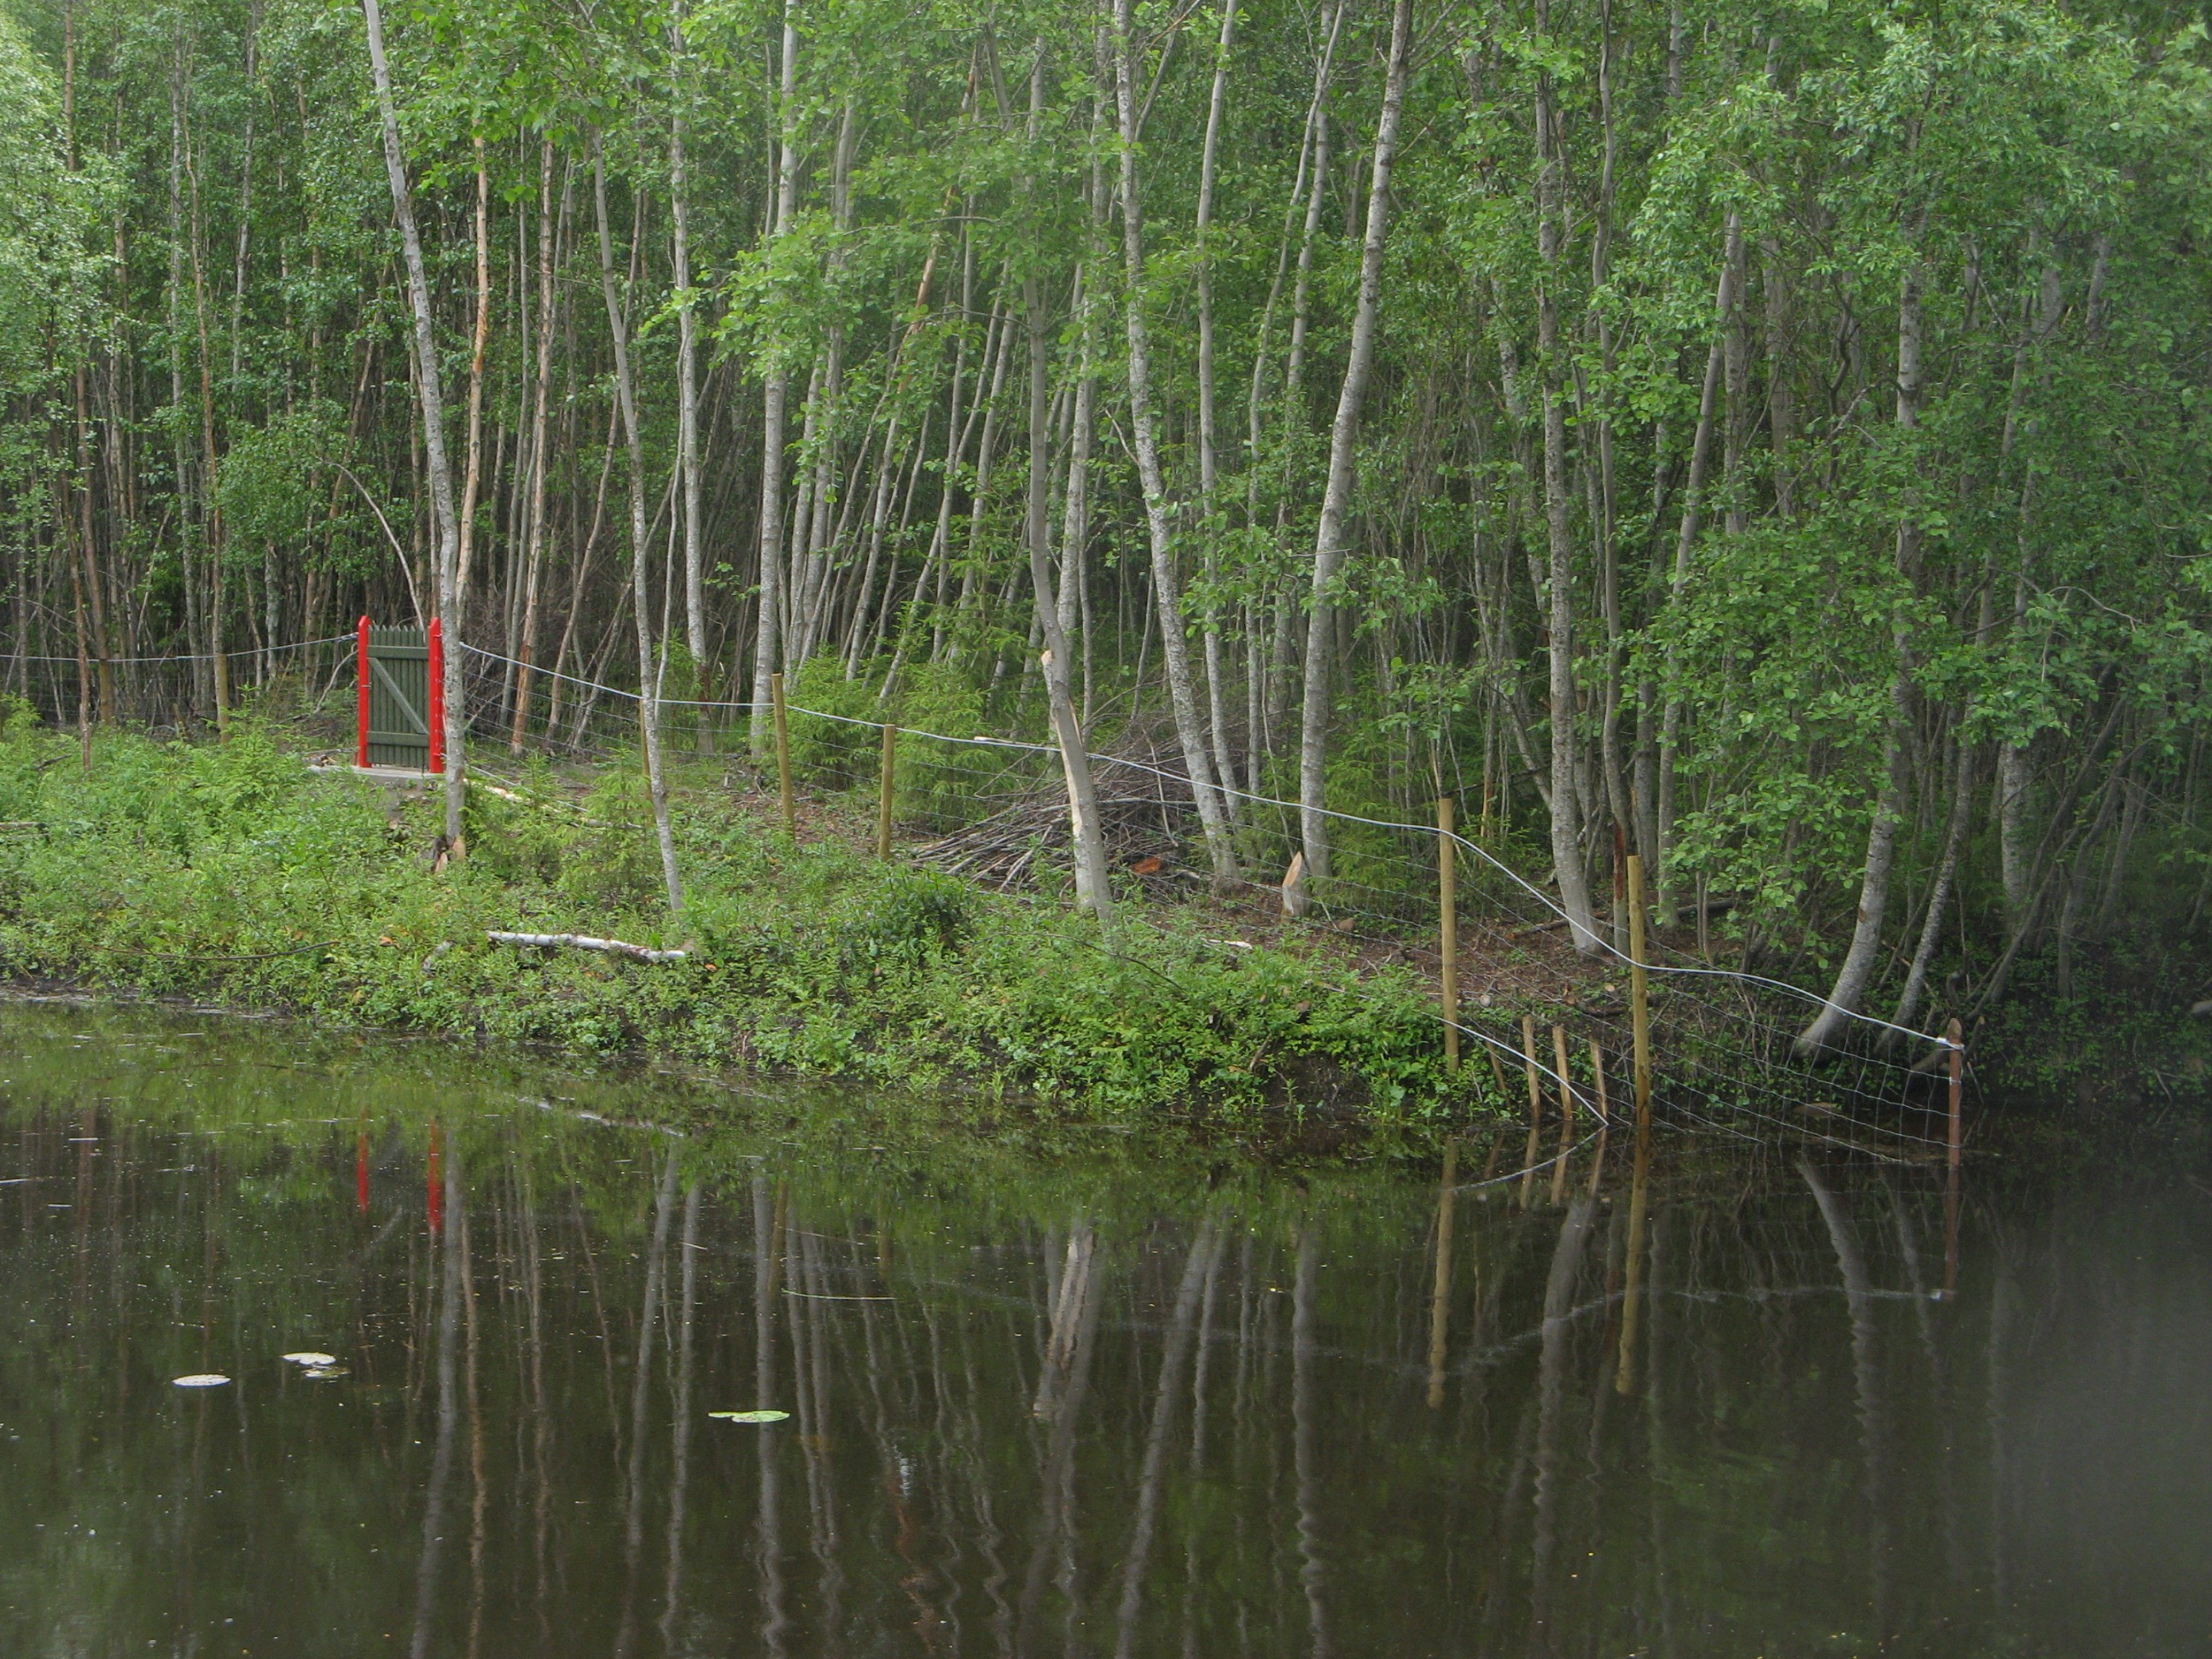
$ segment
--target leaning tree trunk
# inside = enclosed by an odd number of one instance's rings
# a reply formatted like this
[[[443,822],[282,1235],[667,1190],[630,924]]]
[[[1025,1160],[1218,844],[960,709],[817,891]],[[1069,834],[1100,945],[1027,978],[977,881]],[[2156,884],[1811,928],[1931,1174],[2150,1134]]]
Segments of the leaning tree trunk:
[[[1854,933],[1826,1004],[1795,1041],[1795,1051],[1802,1059],[1832,1043],[1858,1009],[1875,977],[1879,959],[1899,824],[1902,816],[1905,784],[1905,741],[1911,720],[1912,688],[1909,622],[1901,603],[1892,629],[1895,664],[1890,713],[1884,743],[1882,783],[1872,814]],[[1923,383],[1923,319],[1917,248],[1926,227],[1924,210],[1913,240],[1916,263],[1908,265],[1901,283],[1899,306],[1896,420],[1900,434],[1909,445],[1916,430]],[[1919,566],[1919,528],[1909,501],[1899,514],[1895,540],[1895,564],[1899,577],[1909,587]]]
[[[462,741],[459,611],[454,580],[458,562],[459,524],[452,470],[444,437],[442,387],[424,258],[407,178],[385,45],[379,0],[362,0],[371,64],[380,118],[387,178],[400,230],[414,325],[412,348],[438,544],[434,598],[445,642],[444,723],[446,837],[453,851],[459,851],[465,775]]]
[[[1110,921],[1111,894],[1095,787],[1084,732],[1073,708],[1068,640],[1048,568],[1048,549],[1051,463],[1048,409],[1050,343],[1042,283],[1033,268],[1024,276],[1023,288],[1029,350],[1028,418],[1030,459],[1025,517],[1025,537],[1036,615],[1044,643],[1042,660],[1054,730],[1061,757],[1069,803],[1077,901],[1105,925]],[[1044,56],[1041,42],[1032,76],[1029,137],[1035,143],[1042,118]],[[1034,194],[1034,180],[1024,174],[1020,182],[1024,197]]]
[[[1573,640],[1572,543],[1569,523],[1565,400],[1559,382],[1557,289],[1561,274],[1562,172],[1549,75],[1539,71],[1535,106],[1539,161],[1537,188],[1540,275],[1538,308],[1545,506],[1549,559],[1548,665],[1551,711],[1551,842],[1555,879],[1577,952],[1589,957],[1601,951],[1583,863]],[[1539,0],[1539,33],[1548,27],[1548,7]]]
[[[671,915],[681,915],[683,896],[674,846],[660,732],[660,685],[655,668],[648,587],[648,533],[644,501],[644,460],[633,368],[624,315],[618,294],[607,210],[603,150],[595,134],[593,141],[593,181],[602,285],[608,317],[619,410],[627,441],[629,501],[631,532],[633,605],[639,658],[641,727],[656,831]]]
[[[1316,544],[1306,654],[1300,754],[1300,828],[1308,882],[1324,881],[1330,872],[1324,794],[1333,647],[1336,623],[1334,589],[1346,548],[1345,523],[1352,492],[1361,408],[1371,369],[1384,255],[1387,207],[1410,50],[1410,0],[1395,0],[1383,101],[1378,122],[1358,289],[1348,357],[1332,432],[1328,468]]]
[[[1132,0],[1116,0],[1114,15],[1115,85],[1121,142],[1120,174],[1126,280],[1124,307],[1128,348],[1129,398],[1133,437],[1145,503],[1163,659],[1177,734],[1212,862],[1215,892],[1229,891],[1241,878],[1193,688],[1170,531],[1165,481],[1158,452],[1157,413],[1152,400],[1149,327],[1144,314],[1144,254],[1141,197],[1136,166],[1139,122],[1133,52]]]

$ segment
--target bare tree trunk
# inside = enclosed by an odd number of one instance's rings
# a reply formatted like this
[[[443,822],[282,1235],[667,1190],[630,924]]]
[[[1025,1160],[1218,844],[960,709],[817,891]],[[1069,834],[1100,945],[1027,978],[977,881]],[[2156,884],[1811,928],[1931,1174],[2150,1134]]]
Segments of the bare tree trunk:
[[[1353,485],[1360,413],[1371,369],[1383,263],[1389,183],[1395,157],[1411,44],[1411,0],[1395,0],[1382,105],[1377,125],[1358,295],[1348,356],[1332,432],[1328,476],[1315,548],[1305,662],[1300,751],[1300,828],[1308,881],[1322,882],[1329,876],[1329,845],[1324,802],[1327,749],[1336,614],[1334,587],[1346,549],[1345,523]]]
[[[551,182],[555,151],[550,138],[542,141],[539,207],[538,273],[539,312],[536,359],[526,551],[511,752],[520,754],[525,738],[538,617],[538,600],[544,550],[550,362],[557,301],[553,268],[558,246],[552,210]],[[566,224],[572,182],[565,179],[560,218]]]
[[[1127,290],[1124,297],[1132,433],[1146,507],[1154,592],[1172,714],[1212,863],[1214,890],[1224,894],[1241,878],[1191,684],[1186,631],[1182,614],[1164,479],[1158,452],[1157,412],[1152,405],[1149,326],[1146,319],[1142,202],[1137,171],[1139,118],[1133,58],[1132,0],[1115,0],[1114,16],[1115,74],[1121,137],[1120,178]]]
[[[457,605],[465,608],[473,566],[476,514],[482,488],[483,368],[490,328],[489,185],[484,143],[480,135],[475,138],[477,199],[475,226],[475,314],[472,326],[465,455],[455,579]],[[496,451],[494,459],[495,479],[497,470]],[[456,641],[452,648],[457,657],[459,647]]]
[[[445,640],[445,818],[448,846],[459,853],[465,776],[462,742],[459,616],[455,583],[459,531],[452,471],[445,444],[442,390],[427,272],[406,173],[385,45],[379,0],[362,0],[374,85],[380,116],[387,178],[400,230],[414,325],[412,344],[419,404],[438,540],[434,574],[435,604]],[[217,655],[218,682],[222,681],[222,662]]]
[[[1582,820],[1578,768],[1573,630],[1572,554],[1566,474],[1565,403],[1557,362],[1559,347],[1557,289],[1560,278],[1564,179],[1549,74],[1540,70],[1537,76],[1538,238],[1541,270],[1538,297],[1539,372],[1541,382],[1545,507],[1549,556],[1549,682],[1551,712],[1551,843],[1554,875],[1577,951],[1590,957],[1601,951],[1581,849]],[[1537,0],[1538,33],[1548,30],[1548,0]]]
[[[1824,1006],[1796,1040],[1795,1051],[1802,1058],[1832,1043],[1859,1007],[1873,980],[1877,963],[1905,786],[1905,742],[1911,724],[1912,687],[1909,624],[1901,607],[1893,628],[1895,673],[1882,761],[1882,781],[1873,809],[1853,937]],[[1899,283],[1896,424],[1908,444],[1916,430],[1923,383],[1923,315],[1918,249],[1926,227],[1925,209],[1911,236],[1914,255]],[[1919,566],[1919,527],[1909,502],[1899,516],[1895,541],[1895,567],[1908,585],[1913,581]]]
[[[661,743],[659,677],[656,672],[649,601],[648,532],[644,501],[644,462],[635,380],[625,317],[617,290],[606,201],[603,146],[593,135],[593,182],[602,283],[615,365],[617,402],[628,445],[628,481],[631,530],[633,607],[638,647],[640,717],[651,799],[670,911],[673,918],[683,911],[683,893],[675,852]]]
[[[1690,576],[1718,406],[1724,356],[1724,342],[1738,299],[1733,280],[1736,262],[1733,252],[1741,238],[1740,218],[1735,209],[1727,215],[1723,265],[1716,302],[1717,333],[1708,355],[1679,525],[1674,560],[1669,584],[1669,604],[1677,602]],[[1671,643],[1665,654],[1665,700],[1661,720],[1655,811],[1656,916],[1659,927],[1671,926],[1674,918],[1674,890],[1668,866],[1674,839],[1676,759],[1683,709],[1674,666],[1674,650]]]
[[[1233,823],[1241,818],[1237,797],[1228,791],[1237,775],[1228,747],[1219,600],[1218,596],[1219,540],[1214,322],[1209,235],[1212,216],[1221,130],[1238,0],[1224,0],[1204,143],[1195,220],[1198,313],[1199,453],[1205,578],[1208,589],[1204,617],[1204,651],[1208,696],[1209,730],[1217,775],[1222,781],[1227,817]]]
[[[772,344],[764,381],[757,619],[750,726],[750,751],[757,760],[766,753],[769,731],[770,677],[777,670],[782,595],[781,569],[783,532],[783,465],[789,370],[781,351]],[[789,230],[795,206],[799,120],[796,102],[797,33],[794,0],[785,0],[781,42],[779,117],[780,134],[775,210],[772,235],[779,239]]]
[[[1964,736],[1966,710],[1962,710],[1957,735],[1953,797],[1943,850],[1932,888],[1916,951],[1890,1024],[1910,1030],[1918,1012],[1930,966],[1954,893],[1957,867],[1969,819],[1973,792],[1973,746]],[[1895,1032],[1883,1033],[1884,1044],[1894,1042]]]
[[[678,432],[677,464],[681,473],[686,641],[692,664],[694,696],[704,702],[708,680],[705,596],[700,528],[701,496],[698,419],[697,329],[691,272],[687,165],[684,145],[687,51],[684,8],[679,0],[671,16],[672,83],[670,158],[672,269],[678,320]],[[702,750],[711,744],[711,729],[703,708],[699,719],[699,741]]]
[[[1033,268],[1024,275],[1023,290],[1028,337],[1028,417],[1029,460],[1025,533],[1036,617],[1045,643],[1042,660],[1054,729],[1063,766],[1069,805],[1077,904],[1091,909],[1103,926],[1110,921],[1111,894],[1097,798],[1084,732],[1076,717],[1072,692],[1068,644],[1058,597],[1053,592],[1048,556],[1051,461],[1049,441],[1049,346],[1046,304],[1042,280]],[[1028,137],[1036,143],[1042,124],[1045,60],[1044,43],[1040,40],[1031,76]],[[1024,198],[1034,198],[1034,180],[1025,174],[1018,183]]]

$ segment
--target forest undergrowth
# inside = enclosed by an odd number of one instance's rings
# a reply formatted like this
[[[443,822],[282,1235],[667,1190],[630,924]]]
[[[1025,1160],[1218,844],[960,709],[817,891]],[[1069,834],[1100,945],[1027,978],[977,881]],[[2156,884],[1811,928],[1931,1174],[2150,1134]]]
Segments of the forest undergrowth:
[[[718,1067],[836,1077],[879,1087],[957,1091],[1085,1115],[1173,1113],[1241,1125],[1281,1116],[1416,1122],[1465,1118],[1497,1092],[1488,1074],[1446,1073],[1431,989],[1407,969],[1351,965],[1341,951],[1210,939],[1203,907],[1182,906],[1121,925],[1108,938],[1050,895],[1000,895],[898,859],[883,862],[832,807],[811,804],[799,837],[783,833],[774,794],[733,787],[726,761],[693,762],[675,795],[687,908],[672,928],[662,897],[641,768],[613,763],[558,778],[541,768],[506,793],[471,792],[465,859],[434,870],[441,807],[420,792],[310,769],[281,729],[242,720],[219,747],[102,732],[84,769],[77,742],[17,714],[0,741],[0,973],[13,979],[297,1013],[318,1021],[546,1043],[583,1052],[641,1052]],[[684,961],[648,963],[591,951],[494,945],[489,930],[582,933],[690,950]]]
[[[642,767],[615,762],[556,772],[543,763],[470,796],[465,860],[441,863],[435,793],[310,769],[313,732],[246,718],[220,746],[101,731],[86,768],[78,743],[17,709],[0,726],[0,975],[26,982],[302,1015],[320,1024],[545,1044],[574,1053],[644,1054],[714,1070],[805,1076],[1003,1103],[1081,1118],[1172,1117],[1234,1129],[1291,1126],[1324,1146],[1385,1127],[1429,1133],[1525,1110],[1518,1077],[1472,1049],[1464,1070],[1446,1069],[1432,975],[1419,961],[1264,915],[1265,896],[1240,904],[1182,897],[1127,872],[1111,934],[1069,907],[1050,873],[1029,890],[1002,893],[871,847],[872,799],[806,794],[796,837],[783,832],[775,796],[742,758],[694,757],[679,769],[674,816],[689,888],[685,913],[672,928],[663,902]],[[2131,933],[2075,960],[2062,988],[2042,965],[1972,1034],[1975,1083],[1984,1100],[2159,1112],[2202,1106],[2208,1072],[2205,1026],[2172,997],[2211,970],[2186,941]],[[1524,930],[1483,931],[1477,915],[1464,937],[1465,1020],[1515,1047],[1523,1011],[1548,1020],[1616,990]],[[491,943],[489,931],[599,935],[690,952],[673,963]]]

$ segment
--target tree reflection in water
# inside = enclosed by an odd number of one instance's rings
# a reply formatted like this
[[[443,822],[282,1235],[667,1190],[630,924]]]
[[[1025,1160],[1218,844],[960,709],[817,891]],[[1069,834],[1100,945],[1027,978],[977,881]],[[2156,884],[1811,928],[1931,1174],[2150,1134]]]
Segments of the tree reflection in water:
[[[641,1655],[1205,1655],[1790,1651],[2189,1651],[2212,1610],[2191,1545],[2212,1522],[2203,1377],[2212,1366],[2202,1200],[2187,1185],[1966,1187],[1956,1295],[1936,1297],[1922,1245],[1946,1223],[1942,1178],[1832,1162],[1700,1167],[1680,1144],[1590,1177],[1587,1139],[1558,1206],[1516,1204],[1522,1173],[1279,1171],[1108,1135],[1003,1138],[794,1091],[713,1103],[738,1127],[674,1137],[622,1121],[693,1121],[694,1098],[666,1079],[576,1079],[489,1059],[225,1034],[219,1048],[152,1016],[9,1010],[0,1246],[17,1314],[0,1341],[1,1650]],[[311,1381],[276,1357],[304,1347],[340,1353],[345,1376]],[[231,1398],[186,1397],[166,1380],[194,1370],[232,1375]],[[790,1413],[769,1425],[709,1419],[754,1407]]]

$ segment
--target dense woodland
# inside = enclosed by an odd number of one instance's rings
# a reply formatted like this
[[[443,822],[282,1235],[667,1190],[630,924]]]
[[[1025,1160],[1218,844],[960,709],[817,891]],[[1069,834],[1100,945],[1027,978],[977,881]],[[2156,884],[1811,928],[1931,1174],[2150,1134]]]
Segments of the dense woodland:
[[[1607,936],[1625,852],[1656,870],[1662,922],[1697,910],[1740,961],[1833,988],[1815,1042],[1850,1008],[1914,1023],[1951,1006],[2130,926],[2201,924],[2212,873],[2204,761],[2212,533],[2204,401],[2212,382],[2212,44],[2185,4],[1603,0],[823,3],[15,0],[0,17],[0,577],[5,683],[64,721],[217,720],[285,660],[274,647],[434,614],[495,670],[466,714],[480,753],[539,743],[554,674],[638,688],[672,902],[659,696],[761,703],[779,671],[800,700],[860,715],[957,700],[994,729],[1060,741],[1078,833],[1078,896],[1103,902],[1086,750],[1152,743],[1191,780],[1194,836],[1216,879],[1331,880],[1331,808],[1425,819],[1441,788],[1552,888],[1586,948]],[[198,659],[167,703],[139,659]],[[1266,829],[1238,791],[1301,803]]]

